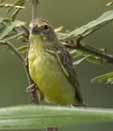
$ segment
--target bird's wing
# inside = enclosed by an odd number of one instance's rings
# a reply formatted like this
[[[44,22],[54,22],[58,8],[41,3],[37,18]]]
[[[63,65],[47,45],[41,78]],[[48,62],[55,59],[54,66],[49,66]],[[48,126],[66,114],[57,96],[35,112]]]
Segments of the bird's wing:
[[[82,105],[83,101],[80,93],[80,87],[79,83],[77,79],[77,75],[75,71],[75,69],[73,65],[72,59],[68,51],[64,48],[61,49],[56,52],[58,52],[57,55],[57,61],[58,59],[59,63],[62,63],[60,65],[63,70],[64,73],[66,77],[75,89],[75,96],[78,100],[80,104],[81,103]]]
[[[62,47],[59,47],[53,51],[53,49],[51,50],[52,49],[48,50],[51,51],[49,52],[55,55],[59,64],[67,79],[75,89],[75,98],[77,98],[79,103],[82,104],[83,104],[83,102],[80,92],[79,83],[77,79],[77,75],[75,71],[75,69],[72,62],[72,59],[69,53],[66,49]]]

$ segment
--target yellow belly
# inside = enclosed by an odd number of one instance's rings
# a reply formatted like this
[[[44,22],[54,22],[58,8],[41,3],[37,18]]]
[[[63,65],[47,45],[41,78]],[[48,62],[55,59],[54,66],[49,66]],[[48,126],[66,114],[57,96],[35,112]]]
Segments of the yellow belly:
[[[38,86],[42,93],[43,93],[45,100],[49,101],[51,103],[65,105],[74,104],[76,103],[75,96],[75,90],[66,78],[63,72],[60,67],[60,66],[57,62],[56,58],[55,57],[51,55],[46,52],[41,51],[41,52],[36,51],[36,50],[31,49],[30,48],[28,57],[29,61],[29,70],[31,77]]]

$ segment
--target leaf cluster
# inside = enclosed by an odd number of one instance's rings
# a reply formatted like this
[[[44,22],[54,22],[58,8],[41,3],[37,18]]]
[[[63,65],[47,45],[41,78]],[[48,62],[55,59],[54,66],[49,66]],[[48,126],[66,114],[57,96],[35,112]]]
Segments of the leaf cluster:
[[[76,48],[72,47],[74,48],[69,49],[70,53],[72,56],[74,60],[74,65],[76,65],[80,64],[84,61],[86,61],[95,64],[100,64],[109,63],[113,64],[113,56],[111,53],[110,55],[104,50],[95,48],[90,45],[83,43],[83,39],[87,37],[100,29],[113,21],[113,10],[110,10],[104,13],[99,17],[85,25],[83,25],[80,27],[71,31],[66,32],[61,30],[56,31],[56,33],[58,37],[62,44],[66,45],[67,43],[71,45],[70,43],[72,42],[75,46]],[[24,42],[24,45],[21,45],[16,49],[16,46],[15,48],[21,56],[24,58],[24,57],[27,52],[28,46],[29,30],[27,26],[28,25],[27,21],[23,21],[19,20],[17,16],[18,16],[19,12],[25,8],[25,5],[26,1],[24,0],[17,0],[10,4],[5,0],[3,1],[1,0],[0,4],[0,8],[4,8],[9,15],[8,17],[0,17],[0,38],[1,44],[2,46],[4,41],[5,43],[9,42],[12,42],[12,40]],[[111,72],[104,75],[104,74],[98,77],[94,78],[93,77],[93,81],[105,82],[106,83],[113,84],[113,77],[112,72]],[[76,46],[76,41],[76,40],[80,39],[83,46],[81,47]],[[104,56],[108,56],[108,57],[103,57],[103,55],[104,53]],[[110,57],[111,60],[108,60],[109,58]]]
[[[113,111],[111,110],[103,109],[81,108],[71,108],[59,107],[37,106],[30,105],[26,106],[23,106],[7,108],[1,108],[0,111],[0,128],[1,130],[5,130],[20,129],[20,130],[27,129],[34,129],[52,127],[61,127],[69,125],[71,126],[77,124],[81,124],[86,123],[84,124],[103,122],[109,122],[113,121]],[[62,44],[64,44],[68,49],[74,61],[73,65],[77,65],[82,64],[83,61],[89,62],[93,64],[100,64],[109,63],[113,64],[113,56],[112,54],[108,54],[105,50],[95,48],[83,42],[83,39],[87,37],[113,21],[113,10],[109,10],[101,15],[101,16],[85,25],[71,31],[66,32],[58,29],[55,29],[57,35]],[[25,3],[28,1],[22,0],[15,0],[13,4],[6,3],[9,1],[5,0],[1,0],[0,3],[0,8],[4,8],[6,12],[7,12],[9,16],[7,17],[0,17],[0,47],[5,46],[6,46],[14,52],[14,54],[18,56],[22,63],[25,68],[26,73],[27,72],[26,67],[26,63],[25,58],[29,44],[28,43],[29,34],[29,30],[27,26],[28,25],[27,21],[23,21],[19,20],[17,16],[18,16],[19,12],[25,8]],[[109,72],[109,73],[98,76],[91,81],[95,81],[104,82],[108,84],[113,84],[113,72]],[[18,47],[12,42],[15,41],[20,41],[24,44]]]

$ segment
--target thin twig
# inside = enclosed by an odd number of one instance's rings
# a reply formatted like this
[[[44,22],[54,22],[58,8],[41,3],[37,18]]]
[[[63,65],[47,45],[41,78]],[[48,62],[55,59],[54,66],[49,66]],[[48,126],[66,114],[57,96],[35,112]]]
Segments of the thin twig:
[[[2,45],[5,45],[9,47],[14,53],[14,55],[15,53],[17,57],[18,55],[19,60],[23,63],[24,63],[24,59],[20,54],[16,48],[15,48],[11,42],[7,41],[0,41],[1,46]]]
[[[113,55],[108,54],[97,49],[91,46],[86,45],[82,42],[80,40],[82,39],[78,40],[75,42],[72,41],[72,45],[71,42],[69,45],[68,43],[64,45],[68,48],[75,49],[87,52],[87,53],[92,54],[98,57],[105,59],[107,63],[109,63],[113,64]]]
[[[102,58],[106,60],[107,63],[109,63],[113,64],[113,56],[99,50],[93,47],[86,45],[84,45],[80,44],[77,49],[87,52],[94,55]]]
[[[38,8],[39,0],[32,0],[32,20],[33,24],[38,17],[38,11],[37,13]]]
[[[58,131],[58,128],[53,128],[55,127],[51,128],[47,128],[47,131]]]
[[[28,71],[26,67],[26,63],[23,57],[19,52],[13,45],[11,42],[7,41],[0,41],[0,44],[5,46],[9,47],[12,52],[17,56],[23,65],[27,78],[29,84],[30,82],[30,77]]]
[[[29,73],[28,63],[27,59],[25,60],[24,58],[15,47],[16,46],[12,46],[14,45],[10,42],[8,41],[0,41],[0,44],[5,46],[9,46],[7,47],[10,48],[11,51],[18,57],[22,64],[24,68],[24,72],[25,71],[28,83],[28,87],[31,86],[32,86],[32,90],[33,88],[32,92],[30,92],[32,99],[33,102],[37,104],[38,102],[39,104],[39,101],[37,93],[38,88],[36,88],[36,86],[32,80]]]
[[[17,5],[10,4],[6,4],[2,3],[4,4],[0,4],[0,7],[9,8],[7,7],[12,7],[18,9],[24,9],[26,7]]]

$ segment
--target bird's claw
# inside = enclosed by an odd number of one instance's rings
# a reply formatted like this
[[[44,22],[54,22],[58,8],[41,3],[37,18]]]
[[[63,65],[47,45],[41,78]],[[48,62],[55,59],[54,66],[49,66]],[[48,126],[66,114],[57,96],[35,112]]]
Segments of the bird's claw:
[[[32,102],[36,104],[39,104],[39,100],[38,91],[37,93],[38,89],[37,90],[36,85],[33,83],[27,87],[26,92],[27,90],[28,94],[29,92],[32,98]]]

